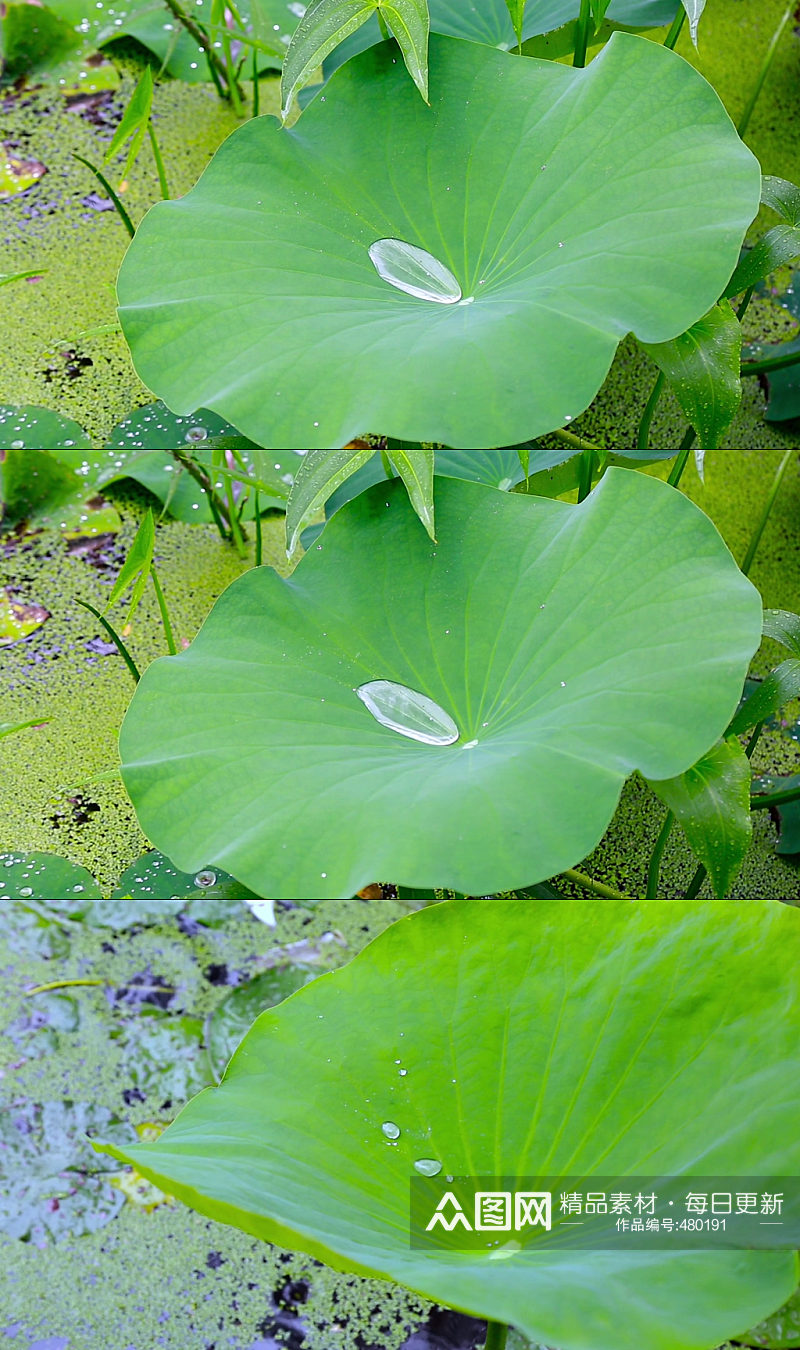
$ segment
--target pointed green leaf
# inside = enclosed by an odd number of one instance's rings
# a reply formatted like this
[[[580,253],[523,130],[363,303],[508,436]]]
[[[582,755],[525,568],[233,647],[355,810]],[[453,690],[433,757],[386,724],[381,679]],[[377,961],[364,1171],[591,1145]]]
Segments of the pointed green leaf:
[[[433,449],[405,450],[395,450],[387,452],[394,469],[404,482],[414,509],[427,531],[431,539],[435,541],[433,480],[434,472],[434,453]]]
[[[322,450],[309,450],[296,472],[294,483],[287,502],[286,521],[287,553],[291,556],[295,551],[300,533],[307,522],[325,503],[334,491],[374,455],[373,447],[332,451]]]
[[[729,277],[760,198],[761,174],[713,90],[683,59],[657,44],[618,31],[584,71],[435,35],[430,40],[432,106],[425,107],[390,42],[363,52],[337,71],[290,131],[268,117],[249,120],[225,140],[196,186],[180,200],[157,203],[146,215],[122,264],[118,285],[121,321],[141,378],[178,412],[209,406],[262,447],[342,447],[367,430],[411,442],[475,448],[519,445],[576,417],[594,398],[625,333],[655,344],[689,328],[715,303]],[[369,250],[386,238],[423,250],[451,273],[464,294],[453,304],[403,293],[378,273]],[[636,87],[637,116],[630,116],[630,90]],[[236,314],[236,322],[220,323],[220,313]],[[496,117],[502,87],[504,116]]]
[[[523,26],[526,4],[526,0],[506,0],[507,9],[512,23],[518,44],[521,44],[523,37]]]
[[[112,588],[104,612],[110,608],[133,582],[133,590],[126,620],[128,622],[137,608],[146,587],[152,566],[155,540],[155,527],[152,511],[148,509],[137,532],[133,544]]]
[[[595,28],[596,31],[604,19],[611,0],[591,0],[591,10]]]
[[[120,173],[120,180],[125,179],[138,155],[145,137],[150,116],[153,92],[153,81],[150,66],[146,65],[105,154],[102,163],[108,163],[117,154],[129,137],[132,137],[124,167]]]
[[[427,0],[379,0],[379,12],[385,19],[402,52],[406,66],[424,100],[428,103],[428,54],[429,16]]]
[[[653,791],[672,811],[680,824],[694,853],[708,871],[716,898],[721,899],[727,895],[745,859],[752,836],[750,805],[751,770],[749,761],[738,741],[731,738],[719,742],[693,766],[681,775],[662,781],[648,780]]]
[[[518,1249],[496,1253],[411,1246],[409,1228],[409,1179],[440,1164],[443,1195],[447,1177],[574,1175],[796,1175],[800,1170],[800,1136],[791,1126],[800,1111],[800,1079],[796,1073],[800,913],[790,906],[756,901],[741,905],[458,899],[430,906],[394,924],[344,967],[315,981],[257,1018],[217,1088],[202,1092],[151,1145],[98,1144],[203,1214],[346,1270],[396,1281],[442,1304],[513,1326],[533,1343],[569,1350],[709,1350],[771,1312],[794,1292],[798,1257],[791,1251],[592,1251],[557,1248],[564,1229],[520,1235]]]
[[[697,39],[699,22],[705,7],[706,0],[683,0],[683,5],[689,20],[690,32],[692,42],[697,48]]]
[[[760,200],[782,217],[783,225],[771,227],[741,259],[725,291],[726,296],[736,295],[768,276],[779,267],[800,257],[800,189],[787,180],[772,176],[763,176]]]
[[[697,432],[703,448],[718,448],[738,408],[741,397],[740,365],[741,351],[741,327],[729,303],[723,300],[700,320],[677,338],[661,344],[643,344],[666,376],[683,410]]]
[[[774,639],[790,650],[795,656],[800,657],[800,616],[787,611],[772,609],[764,610],[763,623],[763,630],[764,636]]]
[[[790,701],[800,695],[800,659],[790,658],[783,662],[763,680],[742,704],[729,725],[726,735],[739,735],[751,729],[775,714]]]
[[[265,566],[245,573],[219,599],[189,651],[147,668],[120,732],[123,776],[146,836],[184,872],[218,862],[259,895],[312,899],[350,896],[378,877],[413,887],[440,886],[479,896],[543,881],[589,854],[609,824],[625,778],[637,768],[651,778],[668,778],[687,770],[723,733],[737,705],[751,657],[761,641],[761,603],[706,516],[666,484],[631,470],[611,469],[579,507],[449,478],[435,479],[437,545],[425,535],[399,479],[380,482],[338,510],[288,581]],[[422,743],[378,720],[357,692],[375,680],[406,687],[412,715],[422,695],[453,720],[460,736],[450,744]]]
[[[773,273],[777,268],[800,258],[800,226],[788,224],[781,224],[770,228],[758,240],[752,249],[743,254],[725,290],[725,297],[737,295]]]
[[[295,93],[300,86],[344,38],[358,29],[377,9],[379,0],[312,0],[294,33],[286,54],[281,79],[282,116],[286,119]]]
[[[794,184],[784,179],[774,176],[763,176],[762,181],[761,201],[775,211],[783,220],[792,225],[800,226],[800,189]]]

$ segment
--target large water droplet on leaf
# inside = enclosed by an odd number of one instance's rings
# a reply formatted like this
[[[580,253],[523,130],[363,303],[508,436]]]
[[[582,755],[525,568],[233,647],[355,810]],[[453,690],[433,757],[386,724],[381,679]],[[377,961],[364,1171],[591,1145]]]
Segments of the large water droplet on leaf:
[[[393,238],[384,238],[376,241],[369,247],[369,256],[380,277],[396,288],[412,296],[439,304],[455,304],[461,299],[462,293],[460,285],[449,269],[433,255],[421,248]]]
[[[396,1140],[400,1134],[400,1128],[393,1122],[387,1121],[382,1124],[381,1128],[382,1132],[387,1139]]]
[[[442,1169],[442,1165],[438,1160],[422,1158],[414,1161],[414,1168],[421,1174],[428,1177],[433,1177],[439,1174]]]
[[[380,724],[416,741],[432,745],[450,745],[458,739],[460,733],[453,719],[432,699],[399,683],[386,680],[375,680],[364,684],[356,690],[357,695]]]

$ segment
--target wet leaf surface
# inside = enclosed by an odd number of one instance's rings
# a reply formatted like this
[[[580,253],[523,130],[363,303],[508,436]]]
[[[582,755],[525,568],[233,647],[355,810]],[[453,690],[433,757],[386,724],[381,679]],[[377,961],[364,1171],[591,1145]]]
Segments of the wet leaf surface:
[[[50,616],[50,612],[42,606],[34,603],[28,603],[18,598],[14,598],[10,589],[0,590],[0,646],[7,646],[26,639],[39,629]]]

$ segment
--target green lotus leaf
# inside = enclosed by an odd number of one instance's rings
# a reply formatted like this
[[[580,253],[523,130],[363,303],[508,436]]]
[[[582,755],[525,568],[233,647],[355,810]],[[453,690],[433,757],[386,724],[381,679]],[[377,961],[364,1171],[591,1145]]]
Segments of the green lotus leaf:
[[[491,1177],[795,1174],[800,1166],[800,1144],[791,1123],[800,1107],[799,1077],[787,1069],[796,1056],[800,914],[780,904],[606,903],[455,900],[431,907],[393,925],[345,968],[322,977],[257,1019],[217,1088],[198,1097],[152,1146],[110,1150],[204,1214],[348,1270],[391,1278],[441,1303],[515,1326],[535,1342],[571,1350],[697,1350],[715,1345],[785,1302],[797,1284],[797,1255],[789,1251],[557,1251],[542,1230],[500,1261],[495,1250],[414,1249],[409,1241],[409,1182],[423,1163],[449,1176]]]
[[[639,473],[612,468],[582,506],[512,494],[464,481],[436,478],[437,544],[428,539],[399,480],[378,484],[340,509],[288,581],[266,567],[246,573],[224,592],[189,650],[151,665],[138,685],[120,737],[123,778],[147,837],[186,873],[219,863],[259,895],[275,898],[348,897],[376,879],[482,895],[534,884],[576,863],[596,845],[613,814],[624,779],[637,768],[650,779],[670,778],[692,766],[723,733],[739,700],[748,664],[761,639],[761,604],[707,518],[673,488]],[[459,729],[456,743],[431,744],[416,736],[420,698],[432,700]],[[392,683],[397,695],[382,724],[357,693],[373,680]],[[401,716],[403,691],[409,694],[405,734],[389,727]]]
[[[224,142],[195,188],[180,200],[156,203],[143,221],[122,265],[118,285],[121,322],[141,379],[180,414],[208,406],[264,447],[339,447],[370,428],[402,439],[468,446],[513,445],[562,425],[585,408],[600,388],[620,339],[631,329],[643,341],[660,343],[684,331],[714,304],[736,263],[745,229],[758,209],[761,177],[757,161],[740,142],[715,92],[686,62],[664,47],[618,32],[585,71],[434,36],[430,43],[431,108],[425,107],[389,42],[372,48],[341,68],[290,131],[271,118],[252,119]],[[454,275],[463,298],[446,304],[406,293],[380,275],[369,249],[388,238],[422,249]]]
[[[0,853],[0,903],[12,899],[71,899],[100,897],[102,893],[91,875],[85,868],[55,854],[25,851]]]

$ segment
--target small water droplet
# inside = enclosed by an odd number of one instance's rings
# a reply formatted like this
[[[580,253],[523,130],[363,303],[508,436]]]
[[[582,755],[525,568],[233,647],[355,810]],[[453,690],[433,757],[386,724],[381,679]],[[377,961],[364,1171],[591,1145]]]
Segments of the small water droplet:
[[[214,871],[209,869],[199,872],[194,879],[195,885],[202,888],[207,888],[215,884],[217,877]]]
[[[19,893],[22,897],[31,897],[33,894],[33,889],[30,887],[21,887]]]
[[[369,257],[380,277],[399,290],[414,297],[439,304],[453,304],[461,300],[462,292],[459,283],[448,268],[434,256],[422,248],[394,238],[384,238],[375,241],[369,248]]]
[[[381,1126],[382,1132],[387,1139],[396,1140],[400,1135],[400,1129],[394,1122],[386,1121]]]
[[[440,1173],[442,1169],[442,1164],[435,1159],[422,1158],[414,1161],[414,1168],[422,1175],[430,1177],[434,1177]]]
[[[373,680],[360,686],[354,691],[368,710],[380,724],[409,738],[430,745],[449,745],[458,740],[459,732],[455,723],[448,713],[430,698],[401,684],[386,680]]]
[[[477,739],[474,739],[464,744],[462,748],[466,749],[470,749],[476,747],[479,743]]]
[[[192,426],[187,431],[184,439],[188,442],[199,442],[207,439],[208,435],[207,429],[201,426]]]

